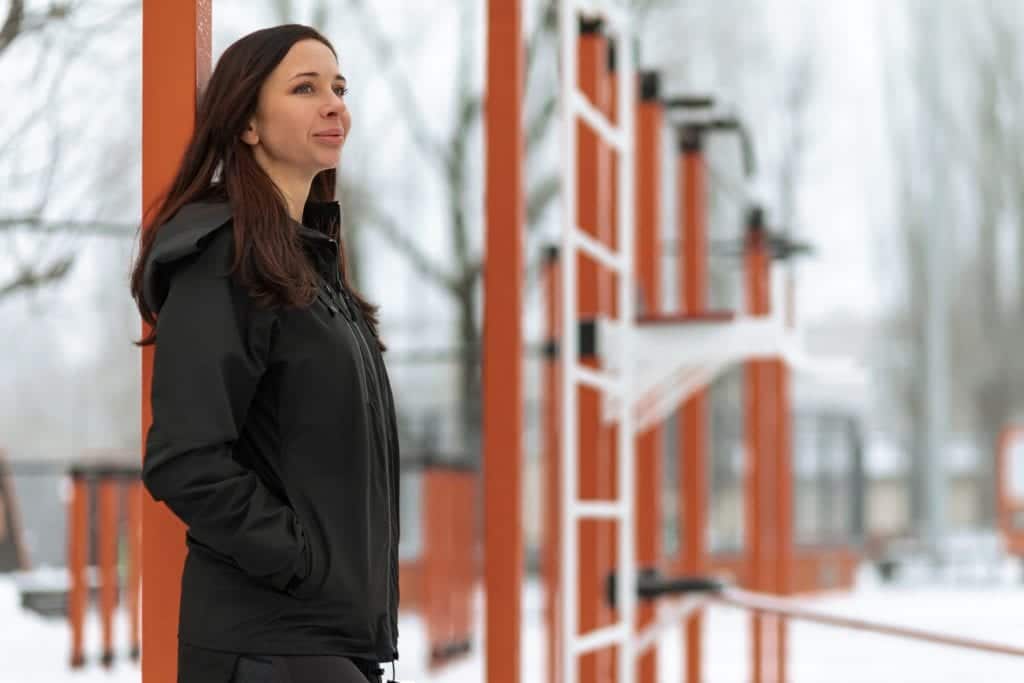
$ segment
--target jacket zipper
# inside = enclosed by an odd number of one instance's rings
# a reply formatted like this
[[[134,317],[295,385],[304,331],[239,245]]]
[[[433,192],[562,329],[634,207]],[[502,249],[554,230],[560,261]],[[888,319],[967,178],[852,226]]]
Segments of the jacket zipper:
[[[369,402],[372,414],[374,435],[382,451],[383,459],[388,461],[390,453],[387,448],[387,436],[383,432],[383,394],[379,382],[376,364],[361,324],[355,317],[354,308],[347,293],[341,285],[339,276],[335,273],[335,287],[332,292],[342,300],[341,304],[347,311],[346,319],[361,349],[361,353],[365,351],[365,364],[367,368],[367,383],[373,394]],[[397,559],[394,555],[393,519],[389,516],[397,514],[394,509],[396,501],[388,500],[387,505],[389,513],[387,546],[388,552],[389,577],[387,598],[388,618],[392,640],[397,636],[395,625],[391,624],[392,601],[395,590],[396,573],[394,567]],[[388,497],[392,496],[391,483],[389,480],[385,487]],[[389,469],[392,465],[385,461],[384,466]],[[396,474],[391,472],[392,477]]]
[[[387,438],[378,432],[378,426],[382,421],[382,409],[383,397],[377,374],[377,368],[362,329],[355,316],[354,308],[340,280],[340,275],[335,267],[330,267],[332,283],[323,278],[325,286],[317,295],[333,316],[338,312],[342,312],[361,349],[361,354],[365,351],[371,377],[367,377],[367,383],[374,395],[370,401],[374,422],[374,435],[381,447],[387,450]],[[392,601],[395,593],[398,579],[396,567],[397,559],[394,555],[394,519],[388,519],[388,546],[389,580],[387,597],[388,619],[391,622]],[[399,514],[395,509],[398,500],[388,500],[389,515],[393,516]],[[392,622],[391,627],[391,639],[397,639],[397,623]],[[337,244],[333,238],[328,239],[336,255]],[[389,496],[394,495],[389,481],[386,489]],[[323,289],[329,291],[329,296],[323,295]],[[386,463],[385,467],[391,467],[394,463]],[[392,471],[391,479],[398,474]],[[390,454],[385,452],[385,459]]]

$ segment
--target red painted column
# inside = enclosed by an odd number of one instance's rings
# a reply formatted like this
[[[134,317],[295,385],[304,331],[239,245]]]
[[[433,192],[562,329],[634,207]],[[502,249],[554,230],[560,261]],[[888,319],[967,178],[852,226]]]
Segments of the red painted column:
[[[636,272],[640,295],[639,314],[653,314],[662,312],[661,293],[660,207],[661,203],[660,142],[665,109],[659,101],[659,81],[657,73],[649,72],[641,75],[636,116],[636,235]],[[663,427],[659,424],[637,435],[635,447],[637,472],[635,481],[636,525],[636,557],[638,569],[657,568],[662,556],[661,529],[663,467],[662,462]],[[653,683],[657,680],[658,662],[657,647],[638,658],[636,673],[638,683]],[[640,603],[637,613],[637,631],[643,631],[657,620],[655,603]]]
[[[561,429],[559,356],[556,351],[561,344],[561,277],[557,249],[551,247],[546,254],[543,273],[545,308],[545,337],[547,341],[542,381],[543,460],[544,504],[543,572],[545,587],[545,609],[548,683],[557,683],[560,679],[561,659],[564,655],[560,629],[561,565],[561,454],[559,446]]]
[[[792,458],[792,408],[790,394],[790,376],[787,364],[782,360],[776,360],[772,363],[775,376],[773,406],[776,412],[775,452],[776,476],[776,504],[775,517],[777,525],[776,541],[777,545],[774,555],[776,574],[775,593],[784,596],[792,593],[794,544],[793,511],[794,489],[794,478]],[[776,680],[782,683],[787,679],[788,638],[786,618],[779,617],[776,621],[777,628],[776,641],[776,659],[777,665]]]
[[[211,67],[211,0],[183,0],[176,2],[161,0],[143,0],[142,121],[142,207],[153,207],[171,181],[192,131],[199,86],[207,80]],[[144,645],[142,660],[142,679],[144,683],[175,683],[177,676],[177,636],[180,583],[186,552],[183,524],[165,507],[146,495],[143,503],[142,518],[143,532],[142,573],[145,578],[142,588],[142,638]],[[142,351],[142,426],[143,440],[152,420],[150,402],[153,349],[148,347]]]
[[[609,521],[585,519],[579,522],[578,593],[578,621],[580,633],[584,634],[607,623],[609,611],[603,599],[605,572],[609,569],[606,553],[601,551]],[[603,429],[601,415],[601,395],[595,388],[579,387],[578,460],[579,497],[584,500],[607,498],[606,464],[608,459],[607,429]],[[602,153],[598,135],[585,123],[577,120],[577,212],[579,227],[596,239],[601,239],[605,219],[601,193],[607,192],[607,157]],[[578,52],[578,82],[581,91],[601,110],[606,99],[607,75],[607,43],[601,21],[580,21],[580,34]],[[601,304],[602,270],[590,257],[577,256],[577,308],[579,319],[593,317],[607,312]],[[607,683],[611,670],[607,649],[580,656],[579,673],[581,681]],[[593,368],[600,367],[595,357],[581,359],[581,364]],[[563,320],[563,324],[576,324],[576,320]],[[573,353],[574,349],[562,349],[566,353]]]
[[[708,292],[707,182],[702,143],[702,130],[696,126],[687,126],[681,130],[680,141],[681,224],[678,233],[680,237],[679,291],[682,313],[689,315],[700,315],[706,313]],[[682,491],[680,510],[683,533],[682,572],[688,575],[699,575],[707,570],[707,522],[708,392],[702,389],[692,395],[680,409],[680,466]],[[696,611],[688,620],[686,626],[686,681],[696,683],[702,680],[702,614]]]
[[[475,470],[467,469],[456,473],[453,485],[453,499],[456,503],[452,525],[457,531],[456,539],[457,544],[453,551],[456,558],[456,573],[458,586],[453,619],[454,642],[459,648],[457,656],[462,657],[470,653],[474,634],[473,594],[478,574],[478,559],[474,551],[477,547],[475,518],[474,511],[478,509],[478,476]]]
[[[620,248],[618,229],[618,151],[599,138],[599,212],[598,237],[611,250],[617,252]],[[602,422],[600,426],[600,448],[598,452],[599,497],[607,500],[618,499],[618,441],[619,427],[617,423],[606,424]],[[604,79],[595,95],[595,103],[613,125],[618,124],[618,78],[615,61],[617,45],[607,40]],[[606,577],[618,569],[618,523],[602,521],[599,539],[600,577]],[[600,271],[599,290],[599,304],[601,311],[611,319],[618,318],[618,275],[613,271],[602,267]],[[611,683],[618,682],[618,665],[619,649],[607,648],[597,653],[601,680]],[[619,620],[619,614],[602,601],[600,622],[602,626]]]
[[[779,548],[774,487],[777,481],[775,456],[777,412],[774,405],[777,399],[772,369],[774,361],[758,360],[746,363],[746,400],[745,433],[748,462],[745,503],[745,550],[749,575],[748,586],[753,590],[766,592],[775,590],[777,569],[772,559]],[[755,211],[751,216],[746,239],[747,310],[750,315],[761,316],[770,314],[770,252],[760,213]],[[754,614],[751,618],[751,634],[752,654],[751,679],[755,683],[766,683],[773,672],[769,667],[777,650],[769,646],[777,644],[777,629],[773,628],[774,620]]]
[[[1015,468],[1022,466],[1014,456],[1018,449],[1024,449],[1024,427],[1016,426],[1008,426],[1001,432],[998,442],[997,467],[997,509],[998,521],[1008,553],[1020,557],[1024,557],[1024,500],[1013,488],[1013,482],[1019,475],[1014,472]]]
[[[128,574],[125,588],[129,622],[130,656],[134,662],[141,656],[140,606],[141,588],[141,559],[142,507],[143,485],[137,478],[126,482],[125,496],[127,508]]]
[[[422,473],[423,506],[422,513],[424,535],[422,562],[423,589],[422,596],[424,627],[429,651],[428,666],[432,671],[437,668],[439,660],[438,653],[442,645],[446,641],[445,624],[446,601],[449,594],[447,562],[450,550],[448,546],[449,532],[446,507],[448,500],[444,487],[444,471],[427,464]]]
[[[86,574],[86,567],[88,560],[89,534],[89,496],[88,483],[82,471],[72,470],[70,493],[67,506],[68,514],[67,556],[69,579],[68,604],[68,614],[71,633],[70,667],[77,670],[85,665],[84,646],[84,621],[88,600],[88,588]]]
[[[525,221],[523,170],[525,141],[522,121],[524,94],[524,49],[521,23],[522,5],[521,0],[489,0],[487,23],[487,64],[485,106],[486,164],[484,310],[483,349],[483,459],[485,508],[486,680],[493,683],[517,683],[520,679],[520,655],[521,589],[524,557],[521,518],[522,444],[522,244]]]
[[[118,545],[118,525],[119,515],[118,496],[120,485],[118,480],[111,472],[101,472],[98,483],[98,554],[100,585],[100,610],[102,645],[102,665],[108,669],[113,665],[114,655],[113,632],[114,613],[118,595],[119,581],[117,565]]]

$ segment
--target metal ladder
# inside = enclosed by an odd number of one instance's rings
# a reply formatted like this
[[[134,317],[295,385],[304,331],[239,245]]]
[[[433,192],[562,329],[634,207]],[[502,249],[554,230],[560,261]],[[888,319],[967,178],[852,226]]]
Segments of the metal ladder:
[[[635,69],[628,12],[610,3],[561,0],[559,23],[561,57],[562,187],[563,221],[561,244],[563,282],[562,293],[563,337],[560,392],[562,421],[561,440],[561,552],[560,631],[564,648],[561,666],[561,683],[579,683],[579,656],[611,646],[619,646],[617,683],[632,683],[635,677],[636,637],[636,572],[634,528],[634,425],[631,397],[631,342],[634,323],[633,277],[634,263],[634,143]],[[580,501],[578,475],[578,386],[587,386],[617,398],[618,499],[597,501]],[[617,216],[618,250],[614,251],[582,230],[577,222],[576,127],[578,118],[588,125],[618,154],[616,186],[618,194]],[[595,370],[579,363],[579,344],[576,254],[583,253],[617,275],[620,335],[614,352],[616,372]],[[583,634],[579,634],[577,597],[579,545],[580,520],[616,520],[618,548],[615,589],[618,622]],[[610,39],[615,42],[617,59],[617,126],[595,107],[577,86],[578,22],[580,15],[600,15],[605,21]],[[597,594],[583,599],[602,599]]]

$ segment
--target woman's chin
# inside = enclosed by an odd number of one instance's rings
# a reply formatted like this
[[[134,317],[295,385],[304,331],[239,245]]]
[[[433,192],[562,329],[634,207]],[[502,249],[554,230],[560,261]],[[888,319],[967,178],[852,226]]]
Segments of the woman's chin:
[[[323,156],[317,160],[317,172],[333,169],[338,167],[340,164],[341,155],[339,154],[329,158]]]

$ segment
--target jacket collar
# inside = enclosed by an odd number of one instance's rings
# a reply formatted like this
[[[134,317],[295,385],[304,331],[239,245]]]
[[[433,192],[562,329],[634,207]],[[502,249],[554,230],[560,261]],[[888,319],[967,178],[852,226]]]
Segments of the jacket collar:
[[[202,251],[205,240],[231,221],[232,213],[230,203],[223,200],[190,203],[184,206],[166,223],[161,226],[144,268],[143,295],[151,310],[158,311],[167,293],[166,271],[167,266],[187,256]],[[341,217],[340,204],[336,201],[324,201],[308,200],[304,211],[303,224],[299,224],[299,233],[309,241],[336,244],[330,236],[331,226],[340,225]]]

